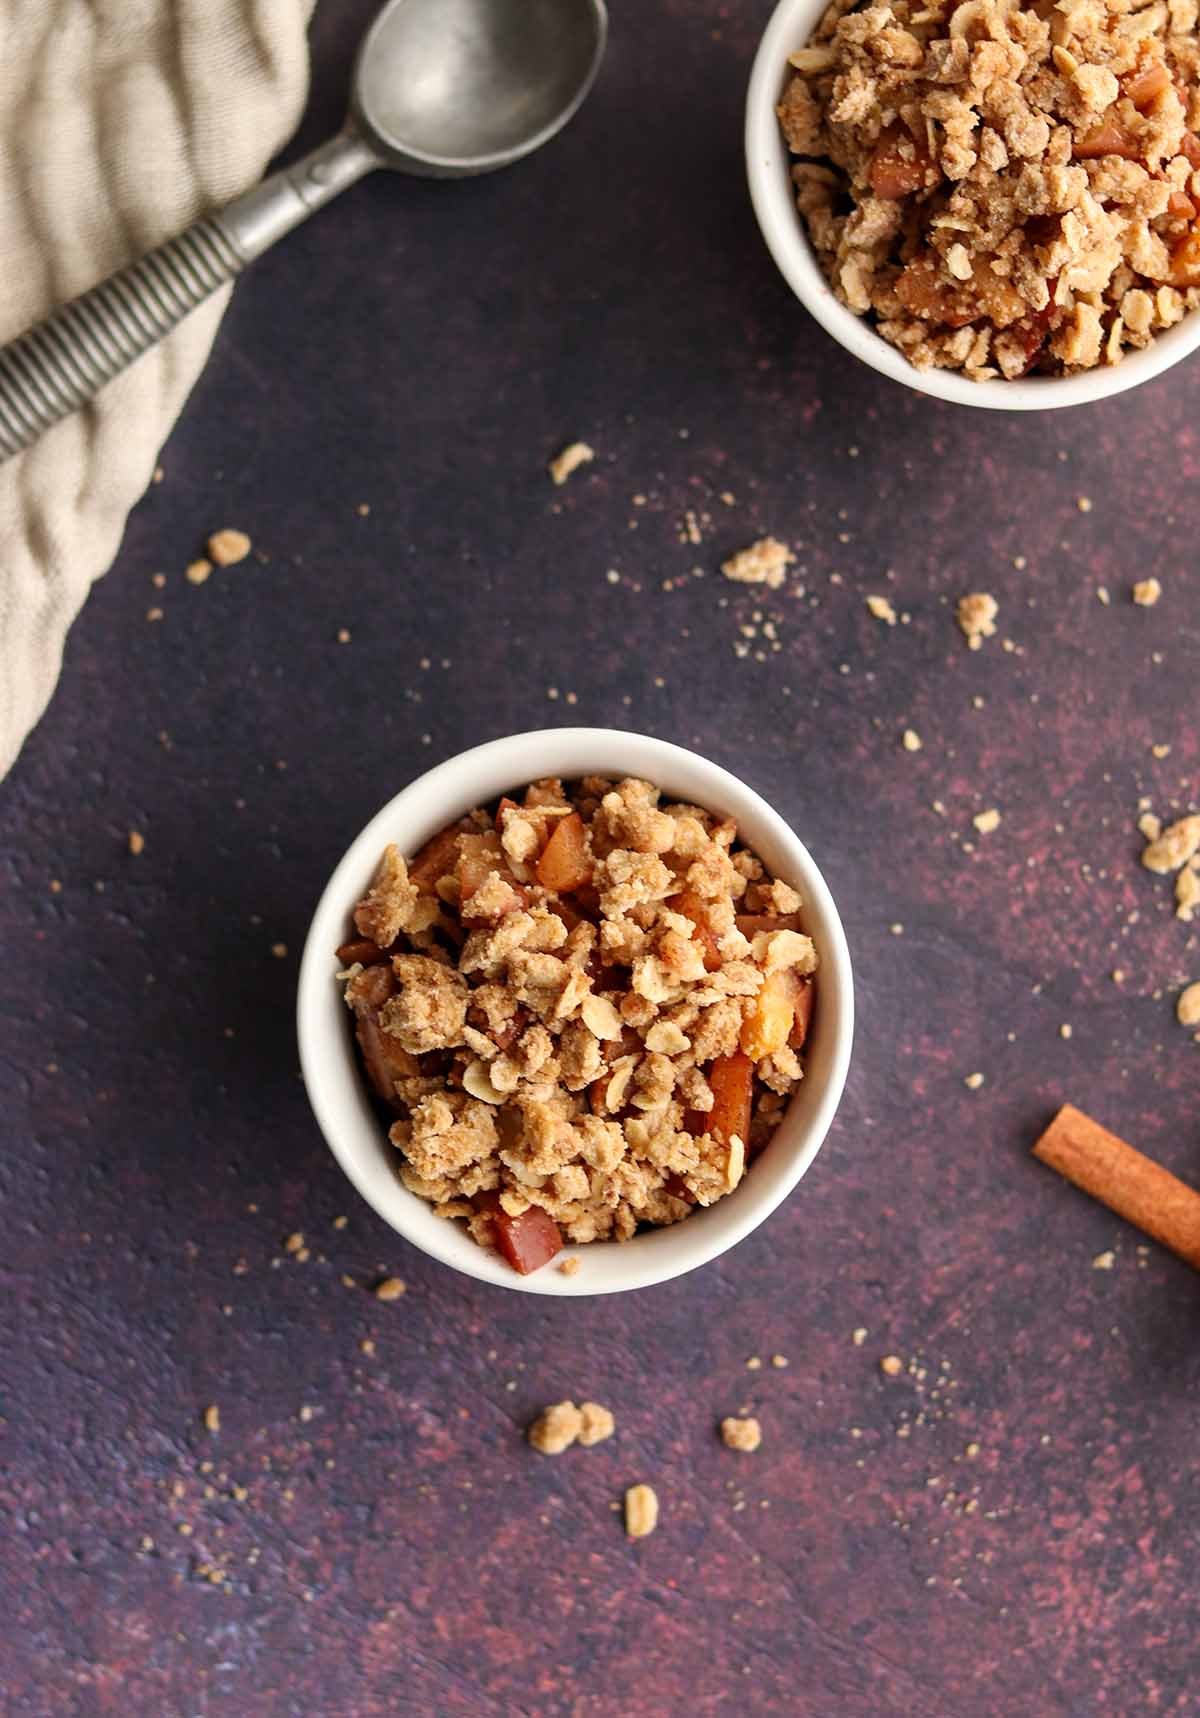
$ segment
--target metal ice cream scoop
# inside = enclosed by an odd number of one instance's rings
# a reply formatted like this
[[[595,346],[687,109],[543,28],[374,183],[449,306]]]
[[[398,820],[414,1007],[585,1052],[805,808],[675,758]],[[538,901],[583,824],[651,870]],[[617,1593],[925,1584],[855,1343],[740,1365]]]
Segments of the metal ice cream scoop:
[[[223,284],[293,228],[367,173],[381,165],[425,177],[464,177],[493,171],[521,159],[555,136],[580,108],[600,67],[608,31],[604,0],[389,0],[368,31],[359,52],[347,125],[332,140],[62,308],[0,350],[0,462],[29,445],[48,427],[81,406]]]

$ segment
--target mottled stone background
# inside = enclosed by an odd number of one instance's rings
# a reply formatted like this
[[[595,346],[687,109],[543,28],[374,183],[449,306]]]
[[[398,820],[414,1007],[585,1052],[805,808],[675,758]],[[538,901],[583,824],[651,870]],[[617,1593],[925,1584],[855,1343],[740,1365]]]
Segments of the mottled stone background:
[[[1200,975],[1197,935],[1171,917],[1169,887],[1137,866],[1136,805],[1194,802],[1197,768],[1196,365],[1104,407],[1030,419],[942,408],[854,366],[791,301],[752,227],[739,162],[740,101],[765,1],[617,0],[610,58],[591,104],[563,140],[516,172],[466,185],[373,180],[254,268],[118,560],[73,630],[60,692],[0,795],[3,1170],[3,1707],[16,1715],[533,1715],[796,1714],[803,1718],[1086,1718],[1198,1711],[1195,1276],[1028,1159],[1038,1126],[1067,1097],[1195,1178],[1197,1049],[1173,1020],[1172,987]],[[291,1022],[297,951],[327,871],[370,812],[425,766],[489,735],[567,720],[635,726],[700,748],[752,780],[803,833],[839,897],[856,962],[860,1024],[848,1095],[824,1151],[791,1202],[734,1252],[689,1280],[608,1302],[531,1300],[460,1279],[410,1250],[357,1201],[320,1140],[299,1083]],[[539,1405],[570,1393],[614,1408],[615,1439],[550,1461],[521,1441]],[[312,141],[336,116],[362,4],[319,18]],[[719,561],[766,529],[794,544],[790,587],[767,598],[722,582]],[[249,530],[256,556],[194,589],[182,574],[211,528]],[[973,587],[998,596],[1002,636],[971,655],[951,620],[954,599]],[[625,1485],[645,1478],[660,1491],[660,1531],[634,1546],[613,1511]],[[713,1424],[748,1403],[764,1422],[757,1455],[726,1452]],[[544,476],[546,457],[583,435],[600,456],[561,493]],[[866,612],[865,594],[886,591],[911,622],[889,630]],[[407,1280],[406,1298],[384,1307],[364,1287],[383,1269]],[[1134,609],[1130,581],[1153,570],[1165,589],[1157,609]],[[686,509],[711,516],[699,545],[679,541]],[[1004,821],[979,839],[970,818],[995,805]],[[742,633],[772,618],[781,649]],[[313,1257],[282,1257],[302,1229]]]

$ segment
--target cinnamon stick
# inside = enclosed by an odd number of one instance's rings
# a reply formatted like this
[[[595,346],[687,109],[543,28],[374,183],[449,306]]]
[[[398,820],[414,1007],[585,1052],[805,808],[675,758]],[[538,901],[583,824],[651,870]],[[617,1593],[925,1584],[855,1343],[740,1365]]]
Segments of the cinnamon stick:
[[[1033,1148],[1033,1154],[1080,1188],[1177,1254],[1195,1268],[1200,1270],[1200,1194],[1153,1160],[1135,1149],[1072,1106],[1065,1104]]]

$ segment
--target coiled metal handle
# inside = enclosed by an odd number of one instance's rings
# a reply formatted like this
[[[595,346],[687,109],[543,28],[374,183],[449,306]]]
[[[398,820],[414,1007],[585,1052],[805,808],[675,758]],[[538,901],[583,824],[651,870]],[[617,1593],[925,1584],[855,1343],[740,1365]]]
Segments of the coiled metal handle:
[[[218,218],[208,217],[63,307],[0,350],[0,460],[7,459],[36,440],[49,427],[91,399],[98,390],[161,339],[245,265]]]

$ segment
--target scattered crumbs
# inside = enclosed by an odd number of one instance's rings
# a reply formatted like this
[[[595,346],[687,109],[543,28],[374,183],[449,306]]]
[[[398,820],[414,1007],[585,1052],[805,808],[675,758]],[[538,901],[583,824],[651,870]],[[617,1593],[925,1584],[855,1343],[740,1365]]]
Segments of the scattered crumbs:
[[[1125,975],[1123,969],[1114,969],[1110,975],[1112,982],[1119,985],[1123,983]]]
[[[1146,607],[1154,606],[1160,599],[1162,592],[1162,588],[1158,578],[1150,577],[1144,580],[1137,581],[1132,588],[1132,599],[1135,605]]]
[[[559,691],[557,687],[549,686],[546,690],[546,695],[549,700],[554,701],[559,698]]]
[[[1022,571],[1026,569],[1028,564],[1027,559],[1024,555],[1019,554],[1012,559],[1012,564],[1015,570]]]
[[[900,1375],[903,1369],[903,1363],[899,1356],[892,1354],[882,1356],[879,1362],[879,1368],[887,1377],[895,1377]]]
[[[276,942],[271,945],[271,953],[274,958],[279,959],[286,959],[288,952],[288,947],[286,943],[282,942]]]
[[[776,1353],[771,1356],[771,1364],[774,1369],[784,1369],[788,1367],[789,1363],[788,1358],[782,1354]]]
[[[904,927],[902,923],[897,922],[890,925],[890,933],[895,936],[899,936],[904,934]]]
[[[1171,745],[1168,743],[1151,744],[1150,750],[1153,756],[1160,761],[1169,756],[1171,752]]]
[[[145,838],[138,830],[130,830],[127,839],[128,850],[132,856],[140,855],[145,849]]]
[[[1086,496],[1082,495],[1077,498],[1077,507],[1079,512],[1084,513],[1091,513],[1093,505],[1092,500]]]
[[[161,607],[153,606],[146,611],[146,620],[149,622],[160,622],[164,617],[164,612]]]
[[[607,582],[612,585],[616,585],[620,583],[621,574],[616,568],[610,568],[606,570],[605,578]]]
[[[161,465],[156,467],[153,473],[152,480],[153,484],[159,484],[164,480],[165,474],[164,468]]]
[[[975,829],[982,834],[992,833],[999,825],[1001,821],[1001,814],[997,809],[991,808],[974,816],[972,820]]]
[[[585,1447],[590,1447],[611,1437],[615,1430],[615,1418],[609,1409],[597,1403],[586,1401],[580,1405],[579,1411],[582,1423],[578,1435],[578,1442]]]
[[[245,532],[231,528],[224,528],[210,535],[206,545],[209,558],[216,566],[225,567],[237,564],[248,556],[252,547],[251,539]]]
[[[51,894],[58,894],[62,892],[63,885],[60,879],[50,879],[49,887]]]
[[[721,569],[725,577],[734,582],[753,584],[763,583],[773,590],[781,587],[785,580],[787,566],[796,560],[788,545],[770,536],[758,540],[722,563]]]
[[[1200,903],[1200,876],[1191,865],[1183,867],[1177,875],[1175,887],[1176,917],[1183,922],[1191,922]]]
[[[572,474],[583,465],[595,460],[595,453],[590,445],[582,441],[576,441],[567,445],[548,465],[549,475],[556,486],[563,486]]]
[[[965,1455],[968,1459],[975,1459],[979,1456],[981,1448],[980,1443],[973,1441],[967,1444],[964,1451]]]
[[[736,497],[731,491],[722,491],[719,496],[720,501],[727,507],[733,507],[736,503]]]
[[[1092,1269],[1108,1271],[1113,1269],[1115,1262],[1115,1253],[1111,1250],[1106,1250],[1096,1255],[1092,1260]]]
[[[1073,1033],[1073,1029],[1070,1023],[1063,1022],[1059,1028],[1059,1034],[1062,1039],[1067,1040],[1071,1039]]]
[[[935,814],[942,816],[946,816],[946,808],[943,802],[939,799],[934,799],[931,803],[931,808]]]
[[[867,1327],[859,1326],[854,1329],[852,1333],[852,1339],[854,1346],[861,1347],[865,1341],[869,1333]]]
[[[1200,981],[1187,986],[1177,998],[1176,1012],[1178,1023],[1186,1027],[1200,1026]]]
[[[653,1533],[658,1523],[659,1503],[655,1491],[647,1484],[639,1483],[626,1490],[624,1497],[624,1517],[626,1534],[632,1538],[643,1538]]]
[[[974,650],[981,648],[983,641],[995,635],[998,603],[989,593],[969,593],[960,599],[957,606],[957,620],[970,648]]]
[[[299,1410],[299,1418],[302,1422],[307,1423],[311,1421],[316,1410],[310,1405],[302,1405]]]
[[[219,1407],[215,1404],[210,1404],[203,1411],[203,1422],[206,1429],[211,1433],[217,1433],[220,1429],[220,1414]]]
[[[920,751],[923,743],[918,733],[911,728],[905,728],[902,735],[902,742],[903,748],[906,752],[913,753]]]
[[[571,1277],[577,1275],[580,1269],[580,1259],[575,1255],[570,1255],[559,1263],[557,1268],[561,1275]]]
[[[527,1429],[526,1436],[531,1447],[543,1454],[554,1455],[562,1453],[577,1441],[583,1429],[583,1412],[572,1402],[567,1400],[545,1408]]]
[[[376,1299],[385,1302],[391,1302],[398,1299],[406,1293],[406,1285],[403,1280],[389,1275],[375,1285],[373,1292]]]
[[[348,644],[351,640],[351,634],[349,630],[343,627],[339,629],[336,635],[337,642],[343,645]]]
[[[361,502],[356,506],[356,511],[359,516],[364,518],[369,516],[371,510],[369,502]]]
[[[213,569],[212,564],[207,558],[200,558],[189,563],[185,570],[185,579],[193,585],[198,586],[206,582],[210,576]]]
[[[727,1448],[748,1453],[755,1451],[760,1447],[762,1439],[761,1426],[757,1418],[751,1416],[746,1418],[732,1417],[724,1417],[720,1424],[720,1437]]]
[[[348,1218],[345,1214],[334,1217],[332,1225],[335,1230],[344,1230],[348,1225]]]
[[[757,1356],[753,1356],[748,1358],[745,1364],[747,1370],[755,1371],[761,1369],[762,1363],[761,1358]]]
[[[376,1345],[373,1339],[369,1338],[360,1339],[359,1346],[360,1352],[369,1357],[374,1355],[376,1351]]]
[[[872,616],[891,627],[896,626],[898,617],[892,604],[886,596],[878,595],[868,595],[865,599],[866,605]]]
[[[151,577],[151,582],[154,588],[159,589],[165,588],[167,582],[165,574],[156,571]]]
[[[1099,601],[1106,606],[1110,605],[1111,599],[1108,588],[1102,585],[1097,588],[1096,594]]]
[[[971,1090],[978,1090],[985,1084],[985,1075],[981,1072],[973,1072],[965,1077],[963,1082],[966,1087]]]
[[[283,1244],[285,1253],[296,1255],[305,1249],[305,1242],[303,1233],[298,1231],[288,1235]]]

